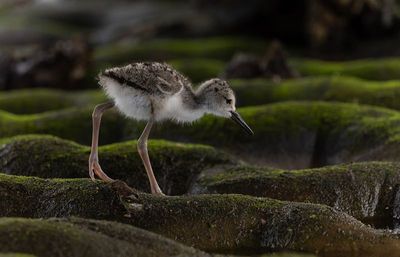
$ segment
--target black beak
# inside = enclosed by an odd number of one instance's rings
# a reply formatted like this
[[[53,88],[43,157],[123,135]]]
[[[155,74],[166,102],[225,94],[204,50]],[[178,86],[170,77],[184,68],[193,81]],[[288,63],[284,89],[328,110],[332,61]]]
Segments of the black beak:
[[[254,132],[252,130],[246,123],[238,113],[234,111],[230,111],[231,115],[231,119],[241,126],[249,135],[254,135]]]

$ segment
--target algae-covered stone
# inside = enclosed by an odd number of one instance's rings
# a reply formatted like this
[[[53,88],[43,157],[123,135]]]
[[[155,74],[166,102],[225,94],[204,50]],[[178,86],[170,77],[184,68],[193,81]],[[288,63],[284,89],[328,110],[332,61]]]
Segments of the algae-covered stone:
[[[219,77],[223,73],[224,69],[224,62],[219,60],[195,58],[189,59],[177,59],[169,61],[170,64],[181,73],[190,78],[194,82],[198,82],[207,80],[215,77]]]
[[[73,257],[83,256],[87,257],[116,256],[126,257],[131,256],[136,256],[140,257],[145,256],[210,256],[210,255],[178,243],[153,233],[127,225],[112,222],[80,219],[75,218],[70,220],[60,219],[43,220],[35,219],[11,218],[0,218],[0,247],[1,251],[30,253],[38,256],[49,257]],[[9,257],[15,256],[19,255],[9,255]],[[21,255],[21,256],[30,256],[32,255]]]
[[[184,126],[170,122],[159,123],[151,130],[151,138],[158,138],[189,142],[208,144],[223,149],[248,161],[283,168],[299,168],[314,167],[351,161],[374,160],[398,160],[400,133],[400,112],[377,107],[340,103],[314,102],[285,102],[261,106],[242,108],[238,110],[256,134],[250,137],[243,132],[241,128],[228,119],[211,116],[207,116],[195,123]],[[50,112],[37,115],[19,116],[0,111],[0,137],[7,137],[20,134],[34,133],[54,135],[86,144],[90,144],[92,131],[91,126],[91,116],[92,108],[77,108],[56,112]],[[104,115],[100,132],[100,142],[104,144],[123,140],[129,138],[138,138],[142,132],[145,124],[141,122],[125,119],[114,111],[109,111]]]
[[[361,255],[375,252],[378,245],[382,243],[387,245],[391,250],[386,249],[388,254],[400,248],[397,237],[373,229],[364,225],[350,216],[325,206],[308,204],[284,202],[262,198],[254,198],[238,195],[208,195],[186,198],[179,197],[163,198],[157,198],[147,195],[139,195],[137,200],[131,202],[132,208],[127,205],[131,215],[137,226],[145,228],[208,251],[229,251],[236,249],[242,251],[267,250],[279,250],[283,249],[310,252],[321,252],[348,253],[356,248]],[[144,205],[140,209],[132,203]],[[181,225],[186,228],[191,226],[192,230],[182,229]],[[192,231],[202,231],[201,236]],[[179,226],[171,226],[171,224],[179,224]]]
[[[368,81],[352,77],[336,76],[318,76],[287,80],[279,82],[265,79],[241,80],[230,80],[229,82],[236,94],[238,106],[252,106],[275,102],[291,100],[322,100],[327,101],[350,102],[380,106],[400,110],[400,81],[395,80],[382,82]],[[89,90],[77,92],[69,92],[51,89],[32,89],[28,90],[19,90],[4,92],[0,93],[0,109],[17,114],[30,114],[72,107],[93,107],[97,104],[106,101],[106,95],[99,90]],[[188,60],[177,60],[170,63],[185,74],[192,78],[196,78],[197,81],[212,78],[221,72],[213,68],[219,61],[211,62],[210,66],[203,65],[204,60],[200,60],[195,62]]]
[[[17,90],[5,92],[0,92],[0,109],[16,114],[31,114],[73,107],[84,107],[88,105],[94,105],[103,101],[107,98],[105,96],[100,90],[89,90],[74,92],[51,89],[26,89],[22,90]]]
[[[202,173],[196,183],[191,189],[191,193],[237,193],[289,201],[318,203],[328,205],[338,210],[343,211],[357,218],[380,227],[388,226],[393,227],[397,221],[397,212],[394,208],[400,180],[400,165],[396,163],[376,162],[366,162],[302,170],[280,170],[262,167],[243,166],[217,172]]]
[[[230,80],[229,82],[236,94],[238,106],[252,106],[275,102],[291,100],[322,100],[327,101],[350,102],[380,106],[400,110],[400,80],[380,82],[363,80],[358,78],[338,76],[319,76],[315,77],[308,77],[277,82],[265,79],[241,80]],[[106,101],[106,95],[100,90],[89,90],[77,92],[73,92],[50,89],[31,89],[29,90],[17,90],[4,92],[0,93],[0,109],[17,114],[31,114],[60,109],[74,107],[89,107],[93,108],[97,104]],[[198,62],[194,62],[187,60],[177,60],[170,63],[192,78],[197,76],[197,80],[207,79],[215,76],[213,68],[202,67],[202,59]],[[203,72],[208,74],[201,78]]]
[[[92,119],[91,115],[94,107],[82,107],[78,108],[71,108],[38,114],[24,115],[16,115],[0,110],[0,138],[23,134],[52,134],[67,139],[71,139],[79,143],[90,144],[91,140],[92,123]],[[124,133],[127,120],[117,114],[116,110],[112,110],[103,115],[100,133],[100,142],[102,144],[120,141],[124,138]]]
[[[43,135],[25,135],[0,140],[0,170],[8,174],[34,176],[45,178],[73,178],[88,177],[88,160],[91,148],[55,137]],[[149,153],[155,174],[162,189],[168,194],[182,194],[186,192],[193,180],[202,170],[219,165],[233,165],[237,162],[225,154],[209,146],[177,143],[158,140],[149,140]],[[138,153],[136,140],[99,147],[99,159],[102,167],[108,175],[115,179],[125,180],[129,185],[144,191],[149,191],[149,185],[147,175]]]
[[[394,235],[368,227],[348,215],[325,206],[312,204],[284,202],[265,198],[237,195],[214,195],[162,197],[144,194],[128,188],[122,182],[109,185],[102,183],[94,183],[87,179],[61,180],[47,180],[6,175],[0,175],[0,216],[50,217],[54,216],[65,217],[73,215],[88,218],[105,219],[126,223],[149,230],[203,250],[223,252],[261,252],[284,249],[294,251],[333,253],[343,255],[355,252],[361,256],[381,254],[381,256],[396,256],[400,249],[399,239]]]
[[[87,179],[58,179],[48,180],[32,177],[16,176],[0,174],[0,216],[41,218],[46,217],[82,216],[87,218],[106,219],[112,220],[113,218],[123,216],[125,212],[119,202],[119,198],[110,188],[99,182],[91,182]]]
[[[382,82],[368,81],[356,78],[340,76],[319,76],[317,77],[309,77],[287,80],[278,83],[268,80],[263,79],[245,80],[233,80],[229,82],[236,93],[239,106],[258,105],[268,103],[291,100],[316,100],[359,103],[380,106],[400,110],[400,101],[397,100],[400,98],[400,81],[395,80]]]
[[[177,58],[202,58],[225,59],[229,59],[235,52],[240,51],[262,52],[265,49],[266,43],[258,40],[235,37],[216,37],[212,38],[180,39],[156,39],[135,44],[130,43],[132,42],[111,44],[96,48],[94,54],[95,62],[105,62],[115,64],[119,64],[127,62],[149,60],[160,60],[164,61],[168,59]]]
[[[119,51],[118,48],[109,49],[99,49],[98,59],[99,62],[95,71],[93,71],[91,77],[93,77],[99,69],[104,69],[105,67],[134,61],[147,60],[169,60],[173,66],[193,80],[197,82],[212,77],[221,75],[225,68],[226,62],[220,60],[222,59],[226,60],[232,57],[226,51],[233,54],[232,48],[228,48],[215,54],[208,50],[206,45],[202,46],[204,50],[209,52],[200,55],[195,52],[191,53],[169,51],[168,49],[155,51],[139,58],[134,55],[126,55],[126,51],[138,51],[139,56],[143,55],[140,51],[146,52],[145,48],[141,49],[131,45],[129,46],[121,46],[121,54],[114,56],[109,55],[108,51]],[[307,77],[312,76],[346,76],[369,80],[375,80],[379,81],[388,80],[396,80],[400,79],[400,58],[386,58],[384,59],[362,60],[339,62],[325,61],[309,59],[289,59],[290,66],[297,70],[301,76]],[[254,51],[260,53],[260,47],[253,47]],[[124,48],[132,48],[127,50]],[[185,47],[180,48],[185,50]],[[166,48],[169,46],[162,46]]]
[[[399,145],[392,142],[399,142],[400,127],[398,125],[400,121],[400,112],[375,107],[352,104],[317,102],[284,102],[262,106],[244,108],[238,109],[242,116],[254,131],[255,136],[247,136],[232,120],[208,116],[190,126],[180,127],[171,123],[167,123],[155,128],[152,132],[153,137],[157,137],[188,142],[200,142],[219,147],[252,163],[267,164],[274,167],[289,168],[315,167],[352,161],[371,160],[399,160],[394,153],[399,152]],[[388,153],[387,148],[392,153],[385,156],[381,152]],[[137,131],[131,133],[138,135]]]
[[[400,79],[400,58],[382,58],[380,59],[365,59],[339,62],[315,60],[311,59],[295,59],[291,61],[291,65],[298,70],[300,74],[305,76],[320,75],[337,75],[352,76],[370,80],[389,80]]]

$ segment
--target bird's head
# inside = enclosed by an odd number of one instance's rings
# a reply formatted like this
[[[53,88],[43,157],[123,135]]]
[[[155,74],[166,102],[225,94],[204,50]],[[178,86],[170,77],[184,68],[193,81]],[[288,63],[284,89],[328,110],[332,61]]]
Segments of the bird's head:
[[[230,118],[240,125],[248,134],[252,135],[254,134],[250,127],[246,123],[236,111],[236,100],[234,92],[226,81],[217,78],[206,81],[200,85],[199,90],[203,96],[203,101],[205,105],[207,112],[211,113],[217,116],[221,116],[223,117]]]

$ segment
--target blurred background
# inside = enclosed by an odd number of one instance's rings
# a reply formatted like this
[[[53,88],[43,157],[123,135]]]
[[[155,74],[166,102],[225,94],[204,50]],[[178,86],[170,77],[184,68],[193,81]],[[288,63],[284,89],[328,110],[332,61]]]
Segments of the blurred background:
[[[399,5],[396,0],[305,0],[293,1],[271,0],[226,1],[194,0],[189,1],[169,0],[132,1],[104,0],[97,1],[59,0],[0,0],[0,90],[34,87],[45,87],[67,89],[97,88],[96,75],[106,67],[125,64],[130,62],[148,60],[167,61],[196,82],[217,76],[228,78],[266,78],[278,82],[284,79],[320,75],[348,75],[375,80],[400,78],[395,57],[400,54],[400,20]],[[385,59],[386,70],[380,72],[365,70],[370,63],[351,63],[347,66],[338,61],[390,57]],[[330,61],[323,66],[317,60]]]
[[[28,176],[47,178],[86,178],[81,182],[92,188],[87,169],[92,133],[92,113],[95,105],[106,101],[106,96],[99,88],[96,77],[103,69],[139,61],[166,61],[196,84],[216,76],[228,80],[237,97],[239,112],[255,132],[254,136],[247,136],[230,120],[208,116],[198,122],[186,126],[165,122],[151,130],[150,156],[160,185],[166,195],[222,193],[236,193],[279,200],[323,204],[334,207],[328,216],[325,207],[308,204],[307,210],[299,209],[298,204],[284,205],[278,212],[275,203],[261,210],[277,216],[252,216],[252,212],[246,213],[242,200],[232,207],[237,216],[226,209],[213,209],[214,203],[201,208],[199,223],[205,230],[188,229],[194,216],[182,211],[193,207],[178,208],[169,223],[159,222],[166,230],[145,222],[159,219],[132,216],[133,225],[151,230],[200,249],[215,252],[260,252],[275,251],[281,247],[294,251],[320,252],[322,242],[332,251],[343,249],[352,254],[358,249],[373,249],[377,256],[398,256],[399,248],[398,233],[394,241],[381,241],[381,236],[400,232],[400,0],[141,0],[0,0],[0,216],[47,217],[77,216],[104,219],[110,203],[87,197],[85,186],[72,187],[61,185],[54,188],[35,183]],[[124,118],[114,109],[103,115],[100,136],[100,163],[110,177],[126,181],[128,185],[145,192],[150,191],[145,171],[132,139],[139,139],[145,124]],[[9,237],[9,231],[0,229],[0,247],[21,250],[26,244]],[[337,223],[335,218],[345,217],[337,211],[343,211],[376,228],[395,229],[386,234],[346,218],[346,223]],[[57,253],[74,243],[64,243],[64,238],[54,243],[51,232],[51,244]],[[46,253],[37,256],[57,256],[38,243],[28,243]],[[232,241],[227,240],[220,224],[233,231]],[[1,174],[26,175],[26,188],[21,186],[22,178]],[[121,214],[108,214],[107,219],[121,221]],[[182,217],[187,220],[182,229],[174,224]],[[96,254],[86,256],[103,256],[106,252],[99,247]],[[254,231],[262,231],[261,241],[252,235]],[[30,185],[41,192],[32,196]],[[105,203],[98,210],[91,204]],[[194,232],[184,238],[182,231]],[[246,198],[254,208],[262,208]],[[206,144],[215,148],[184,143]],[[336,252],[331,256],[347,256]],[[47,180],[39,183],[57,184]],[[154,139],[165,139],[174,142],[158,141]],[[83,251],[67,251],[73,254]]]

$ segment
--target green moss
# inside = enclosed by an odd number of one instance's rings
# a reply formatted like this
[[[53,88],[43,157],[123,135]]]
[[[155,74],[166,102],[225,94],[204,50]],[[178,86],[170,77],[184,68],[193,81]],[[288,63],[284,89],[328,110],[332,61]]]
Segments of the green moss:
[[[196,82],[220,75],[225,69],[227,62],[236,52],[245,51],[249,52],[262,53],[266,46],[258,42],[247,42],[244,40],[219,38],[221,39],[208,39],[189,41],[189,44],[183,43],[187,40],[159,40],[136,45],[131,44],[127,45],[111,46],[99,49],[97,55],[96,71],[91,72],[92,77],[107,66],[120,65],[127,62],[143,60],[156,60],[163,61],[168,60],[173,66]],[[309,59],[289,59],[290,65],[302,75],[306,77],[313,76],[340,76],[351,77],[368,80],[382,81],[385,80],[400,80],[400,58],[371,59],[341,62],[324,61]]]
[[[127,225],[120,224],[113,222],[100,221],[79,219],[63,220],[54,219],[50,220],[26,219],[18,218],[0,218],[0,248],[4,251],[10,251],[30,253],[40,256],[50,256],[48,257],[66,256],[70,257],[77,256],[82,256],[83,251],[85,256],[150,256],[209,256],[204,253],[149,232]],[[4,255],[7,256],[21,256],[19,255]]]
[[[353,104],[318,102],[283,102],[261,106],[242,108],[238,110],[255,132],[254,137],[247,136],[240,127],[234,124],[231,120],[218,117],[207,116],[199,121],[189,125],[174,124],[170,122],[159,124],[152,129],[151,137],[186,142],[201,143],[219,147],[248,161],[286,168],[300,168],[313,167],[342,162],[366,160],[398,160],[394,152],[398,152],[399,148],[395,145],[400,139],[399,112],[382,108]],[[5,137],[21,134],[51,134],[86,144],[90,144],[91,138],[91,116],[92,108],[76,108],[55,112],[49,112],[37,115],[14,115],[4,112],[0,112],[0,136]],[[119,141],[129,138],[139,138],[145,123],[124,119],[113,111],[109,111],[104,116],[100,132],[100,143],[107,143]],[[390,158],[385,157],[381,152],[386,152]]]
[[[286,168],[294,168],[326,165],[349,161],[370,160],[385,160],[385,156],[380,154],[379,147],[384,147],[400,134],[400,129],[398,125],[400,117],[398,112],[381,108],[352,104],[317,102],[286,102],[261,106],[238,109],[242,116],[254,131],[254,136],[248,136],[236,125],[230,120],[208,116],[190,126],[181,127],[167,122],[161,126],[155,128],[152,132],[153,137],[164,138],[189,142],[200,142],[223,148],[225,150],[253,163],[269,164],[274,166]],[[134,130],[132,134],[137,134]]]
[[[17,114],[31,114],[71,107],[84,107],[88,105],[94,105],[103,102],[106,98],[104,94],[97,90],[74,92],[50,89],[24,89],[22,90],[17,90],[6,92],[0,92],[0,109]]]
[[[177,58],[191,58],[195,57],[200,58],[230,59],[235,52],[242,51],[261,52],[265,50],[266,43],[259,40],[233,37],[215,37],[213,38],[179,39],[156,39],[148,41],[144,41],[136,44],[130,43],[120,43],[107,45],[102,47],[98,47],[94,54],[96,62],[120,63],[129,62],[133,60],[163,60]]]
[[[79,145],[70,141],[51,136],[31,135],[24,135],[0,140],[0,154],[2,158],[0,162],[0,170],[8,174],[32,176],[47,178],[71,178],[88,177],[88,160],[90,152],[90,147]],[[203,170],[218,165],[235,165],[235,161],[225,154],[207,146],[199,145],[175,143],[159,140],[150,140],[149,145],[149,152],[154,170],[163,191],[168,194],[182,194],[186,192],[193,179]],[[148,179],[141,160],[137,151],[136,140],[99,147],[99,158],[101,166],[111,178],[125,180],[129,185],[144,191],[149,191]]]
[[[348,102],[374,105],[396,109],[400,109],[400,102],[396,100],[400,97],[400,81],[394,81],[378,82],[362,80],[357,78],[338,76],[318,76],[287,80],[277,83],[270,80],[263,79],[243,80],[233,80],[229,82],[237,95],[237,106],[243,106],[258,105],[275,102],[291,100],[316,100]],[[85,107],[89,106],[93,107],[98,103],[105,101],[106,97],[100,90],[96,90],[73,92],[48,89],[30,89],[28,90],[18,90],[0,93],[0,109],[17,114],[30,114],[72,107]],[[217,68],[214,69],[213,65],[218,66],[219,61],[213,61],[208,65],[207,61],[201,59],[197,61],[181,60],[175,60],[170,63],[183,73],[198,81],[217,76],[222,71]]]
[[[267,80],[260,79],[250,80],[234,80],[230,82],[237,96],[239,106],[257,105],[267,103],[291,100],[320,100],[327,101],[350,102],[380,106],[400,110],[400,103],[398,99],[400,96],[400,81],[391,81],[381,82],[367,81],[356,78],[339,76],[323,76],[319,77],[309,77],[284,81],[277,83]]]
[[[99,182],[94,183],[87,179],[65,179],[59,180],[55,179],[50,181],[33,177],[15,176],[0,174],[0,194],[2,199],[0,203],[1,216],[17,216],[37,218],[42,217],[72,216],[74,215],[83,216],[89,218],[110,219],[118,213],[124,213],[117,203],[118,197],[114,195],[110,189],[101,185]]]
[[[86,179],[64,180],[46,180],[35,178],[23,178],[0,174],[0,216],[51,217],[55,216],[64,217],[73,215],[87,218],[106,219],[131,224],[157,233],[204,250],[215,252],[251,253],[285,249],[291,251],[322,252],[345,255],[356,250],[362,255],[376,255],[387,256],[400,250],[397,237],[365,226],[350,216],[323,205],[285,202],[264,198],[239,195],[214,195],[162,197],[145,194],[129,189],[120,182],[109,185],[102,183],[94,183]]]
[[[381,59],[369,59],[339,62],[304,59],[295,59],[290,62],[293,67],[299,71],[299,73],[305,76],[322,75],[337,75],[352,76],[372,80],[389,80],[400,79],[400,58],[383,58]]]
[[[235,249],[234,253],[245,252],[257,252],[282,249],[311,252],[329,251],[346,253],[353,250],[355,245],[359,251],[364,253],[376,251],[376,245],[385,241],[393,251],[398,248],[398,240],[367,227],[350,217],[325,206],[284,202],[262,198],[255,198],[238,195],[208,195],[193,197],[156,197],[148,195],[137,194],[134,198],[127,198],[127,208],[135,225],[167,236],[177,240],[200,248],[207,251],[229,252]],[[350,240],[353,246],[347,245]]]
[[[29,115],[14,115],[0,110],[0,137],[6,137],[23,134],[52,134],[67,139],[72,139],[75,141],[86,144],[90,144],[91,140],[92,122],[91,114],[94,107],[82,107],[78,108],[70,108],[61,110]],[[115,110],[106,113],[102,119],[102,127],[100,133],[101,138],[99,142],[106,143],[115,142],[121,140],[123,137],[126,120],[116,114]]]
[[[377,162],[367,162],[325,167],[321,168],[300,170],[282,170],[260,167],[244,166],[230,169],[215,173],[202,174],[191,191],[195,193],[237,193],[289,201],[318,203],[328,205],[345,212],[359,219],[381,227],[393,226],[393,202],[394,196],[397,192],[396,186],[400,179],[400,167],[397,163]]]
[[[212,78],[217,77],[223,73],[224,69],[224,62],[219,60],[209,59],[192,58],[190,59],[175,59],[168,62],[176,69],[183,74],[188,77],[194,82],[200,82]]]

